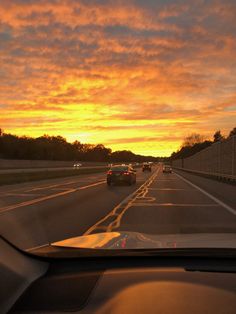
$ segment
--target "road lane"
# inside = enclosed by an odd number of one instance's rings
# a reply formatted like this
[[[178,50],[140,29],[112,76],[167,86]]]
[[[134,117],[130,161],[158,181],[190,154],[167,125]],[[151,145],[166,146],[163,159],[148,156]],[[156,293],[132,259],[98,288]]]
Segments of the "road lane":
[[[22,201],[26,201],[37,198],[41,197],[55,194],[59,191],[66,191],[76,189],[80,187],[99,182],[104,181],[104,173],[100,174],[94,175],[82,175],[77,177],[71,178],[72,177],[64,178],[32,182],[25,183],[13,185],[8,185],[0,187],[0,212],[4,210],[4,208],[10,205],[17,205]]]
[[[28,248],[41,245],[46,243],[61,240],[67,237],[82,235],[89,227],[108,213],[114,207],[146,181],[150,175],[149,173],[143,173],[138,169],[137,176],[137,184],[132,186],[123,186],[107,187],[105,180],[105,174],[89,175],[85,175],[74,178],[51,180],[41,183],[33,183],[4,187],[0,187],[0,232],[3,236],[16,245],[22,248]]]
[[[72,176],[58,178],[54,178],[36,181],[25,182],[8,185],[4,185],[0,186],[0,195],[4,195],[6,193],[10,192],[25,191],[29,191],[32,189],[38,189],[36,188],[43,189],[50,188],[54,186],[63,186],[67,184],[80,182],[82,181],[86,182],[90,182],[92,178],[96,181],[98,179],[104,179],[104,173],[96,173],[94,174],[78,174],[78,176],[70,177]]]
[[[140,194],[144,190],[146,190],[149,185],[154,181],[158,174],[160,170],[159,166],[154,173],[136,190],[120,202],[114,209],[101,219],[98,221],[87,230],[84,234],[85,235],[98,232],[111,232],[114,226],[112,225],[117,222],[117,218],[120,221],[122,211],[128,207],[130,203],[134,201]]]
[[[87,234],[104,231],[131,231],[147,233],[160,234],[203,233],[213,233],[236,232],[236,222],[235,209],[225,204],[213,196],[193,185],[180,176],[174,173],[170,174],[164,174],[160,171],[150,183],[142,188],[134,197],[129,199],[128,202],[123,202],[104,219],[89,228],[85,234]],[[226,184],[225,189],[229,188]]]
[[[181,175],[181,176],[202,189],[213,195],[226,204],[234,209],[236,209],[236,188],[235,184],[226,183],[218,180],[214,180],[214,179],[201,176],[191,173],[184,171],[177,169],[179,170],[175,170],[175,173]]]
[[[13,210],[17,208],[22,207],[28,206],[42,202],[44,202],[50,199],[56,198],[69,194],[73,193],[80,190],[84,190],[98,185],[105,184],[106,181],[104,180],[98,182],[89,184],[89,185],[82,186],[75,188],[61,188],[63,191],[45,196],[34,198],[31,200],[26,201],[3,207],[1,207],[1,212],[3,212]],[[21,196],[25,196],[28,197],[28,194],[21,194]],[[55,189],[52,190],[55,191]]]
[[[191,182],[185,178],[177,174],[176,175],[193,187],[205,195],[216,203],[220,205],[220,206],[224,208],[234,215],[236,215],[236,209],[234,209],[230,206],[225,203],[203,189]]]
[[[157,234],[196,233],[209,233],[236,232],[236,216],[220,204],[176,174],[163,174],[160,168],[156,167],[151,174],[137,171],[137,184],[133,186],[120,186],[108,187],[104,181],[106,174],[86,175],[71,178],[57,179],[5,187],[0,187],[0,233],[13,243],[21,248],[26,249],[80,235],[108,231],[132,231]],[[230,186],[224,185],[224,191],[232,191]]]

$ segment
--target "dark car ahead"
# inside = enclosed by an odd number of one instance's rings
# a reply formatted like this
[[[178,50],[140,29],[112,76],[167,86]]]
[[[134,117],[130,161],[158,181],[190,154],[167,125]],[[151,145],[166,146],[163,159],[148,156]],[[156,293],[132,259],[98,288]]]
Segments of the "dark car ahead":
[[[136,171],[129,165],[117,165],[111,167],[107,174],[107,183],[108,185],[121,183],[125,183],[129,185],[135,184],[136,182]]]
[[[145,172],[143,171],[147,171],[151,172],[151,164],[147,163],[144,163],[142,167],[142,171]]]

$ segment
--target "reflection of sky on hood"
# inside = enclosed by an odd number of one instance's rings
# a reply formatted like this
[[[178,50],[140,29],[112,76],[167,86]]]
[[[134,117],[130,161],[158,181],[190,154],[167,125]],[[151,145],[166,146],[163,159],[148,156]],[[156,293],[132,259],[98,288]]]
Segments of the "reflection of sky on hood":
[[[2,109],[0,119],[0,126],[7,132],[37,136],[45,133],[65,136],[70,142],[76,139],[92,143],[104,143],[114,149],[129,149],[141,154],[167,155],[177,148],[185,135],[196,131],[211,137],[217,128],[226,133],[235,126],[236,103],[236,2],[232,0],[192,1],[151,0],[115,1],[44,1],[2,0],[0,6],[0,54],[1,58],[0,81],[0,105]]]

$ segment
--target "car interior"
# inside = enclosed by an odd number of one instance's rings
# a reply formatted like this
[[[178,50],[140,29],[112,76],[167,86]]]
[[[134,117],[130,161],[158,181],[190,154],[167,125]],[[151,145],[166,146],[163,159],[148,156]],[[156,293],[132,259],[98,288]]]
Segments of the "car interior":
[[[38,251],[37,255],[32,255],[20,251],[1,237],[0,244],[0,272],[1,282],[5,284],[0,286],[0,295],[1,313],[74,313],[166,313],[170,314],[177,313],[235,313],[236,305],[236,260],[234,255],[225,251],[223,259],[218,252],[206,250],[201,259],[196,253],[196,249],[193,253],[182,250],[179,254],[162,251],[157,254],[152,250],[122,253],[118,251],[113,257],[105,252],[100,252],[99,256],[81,256],[77,249],[63,257],[63,251],[59,253],[59,258],[52,254]]]

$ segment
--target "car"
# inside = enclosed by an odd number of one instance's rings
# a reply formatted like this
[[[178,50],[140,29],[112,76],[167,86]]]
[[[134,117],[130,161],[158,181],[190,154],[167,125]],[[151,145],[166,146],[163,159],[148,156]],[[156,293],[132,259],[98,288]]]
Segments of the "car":
[[[172,173],[172,169],[170,165],[164,165],[163,168],[163,173]]]
[[[144,163],[142,167],[142,171],[144,172],[147,171],[151,172],[152,168],[151,170],[151,164],[149,163]]]
[[[75,163],[73,166],[74,168],[78,168],[82,166],[82,164],[80,163]]]
[[[135,184],[136,182],[136,170],[133,169],[132,166],[128,165],[115,165],[117,166],[112,166],[107,173],[107,185],[109,186],[113,184],[120,183],[125,183],[129,185]]]

